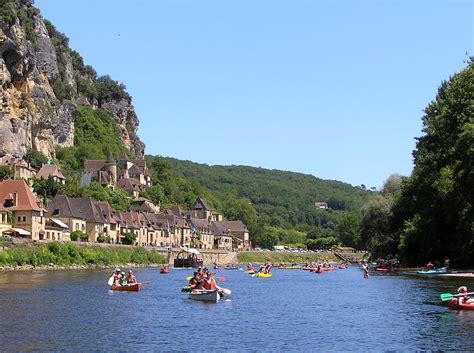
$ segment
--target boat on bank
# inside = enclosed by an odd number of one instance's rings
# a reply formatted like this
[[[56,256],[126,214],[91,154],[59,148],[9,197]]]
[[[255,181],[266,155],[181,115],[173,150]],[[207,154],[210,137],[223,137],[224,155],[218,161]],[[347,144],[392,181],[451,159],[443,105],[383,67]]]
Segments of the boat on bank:
[[[443,267],[441,268],[425,270],[419,270],[418,269],[417,274],[426,275],[432,275],[447,274],[448,272],[448,271],[447,267]]]
[[[189,299],[200,301],[210,302],[217,303],[220,299],[220,295],[217,289],[212,291],[200,290],[194,290],[189,293]]]
[[[141,287],[141,283],[136,283],[132,284],[129,284],[121,286],[112,285],[111,288],[111,290],[118,291],[139,291]]]

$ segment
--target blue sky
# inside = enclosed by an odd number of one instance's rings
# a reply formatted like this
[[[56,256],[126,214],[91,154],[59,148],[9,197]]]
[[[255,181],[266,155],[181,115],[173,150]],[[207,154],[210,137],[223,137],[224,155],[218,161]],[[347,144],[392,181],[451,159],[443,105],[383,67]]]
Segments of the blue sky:
[[[326,179],[340,180],[353,184],[380,187],[391,173],[411,174],[414,137],[421,135],[422,110],[434,97],[441,81],[463,68],[467,55],[473,55],[473,1],[408,1],[294,1],[246,0],[238,1],[66,0],[35,0],[43,15],[70,38],[70,43],[99,74],[107,74],[126,85],[140,120],[139,135],[147,146],[146,153],[173,157],[202,163],[248,165],[302,172]]]

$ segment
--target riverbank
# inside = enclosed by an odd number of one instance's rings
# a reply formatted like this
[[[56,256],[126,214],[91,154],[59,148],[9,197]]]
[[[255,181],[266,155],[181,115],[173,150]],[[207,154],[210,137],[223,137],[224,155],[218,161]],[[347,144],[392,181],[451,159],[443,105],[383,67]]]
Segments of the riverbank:
[[[151,250],[147,250],[141,247],[111,247],[89,246],[82,244],[80,246],[70,242],[66,243],[53,242],[45,244],[34,244],[30,243],[18,245],[10,244],[4,244],[0,251],[0,270],[21,270],[44,269],[50,270],[61,269],[96,268],[105,268],[112,267],[117,265],[130,267],[145,266],[149,267],[156,266],[167,263],[165,257],[157,251]]]
[[[282,262],[287,263],[296,263],[319,262],[324,262],[339,263],[341,260],[336,257],[333,252],[316,253],[312,253],[274,252],[257,252],[242,252],[237,255],[238,261],[241,263],[263,263],[267,262],[274,263],[278,263]]]

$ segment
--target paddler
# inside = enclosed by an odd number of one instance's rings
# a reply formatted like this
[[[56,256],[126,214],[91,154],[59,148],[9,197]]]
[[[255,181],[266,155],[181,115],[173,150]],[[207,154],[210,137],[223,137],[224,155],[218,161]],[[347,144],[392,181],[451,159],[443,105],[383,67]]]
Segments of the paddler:
[[[458,304],[470,304],[474,303],[474,299],[470,299],[472,298],[468,295],[467,296],[468,291],[466,286],[462,286],[458,288]]]
[[[132,272],[132,270],[129,270],[128,275],[126,279],[127,279],[127,284],[133,284],[137,283],[137,281],[136,277]]]
[[[214,278],[213,277],[213,273],[208,272],[206,278],[204,279],[203,288],[209,291],[212,291],[217,289],[217,285]]]
[[[120,275],[120,284],[121,286],[125,286],[127,284],[127,280],[126,277],[125,272],[122,271]]]
[[[121,272],[120,268],[116,268],[114,273],[113,276],[113,285],[118,286],[122,285],[121,284]]]

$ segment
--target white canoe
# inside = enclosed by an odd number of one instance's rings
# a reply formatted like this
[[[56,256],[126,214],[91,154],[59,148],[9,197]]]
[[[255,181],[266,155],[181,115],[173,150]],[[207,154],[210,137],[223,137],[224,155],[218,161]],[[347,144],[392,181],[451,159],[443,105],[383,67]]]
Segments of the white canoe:
[[[217,303],[219,301],[220,297],[219,292],[216,290],[212,291],[200,290],[193,290],[195,291],[189,293],[189,298],[195,300],[211,302]]]

